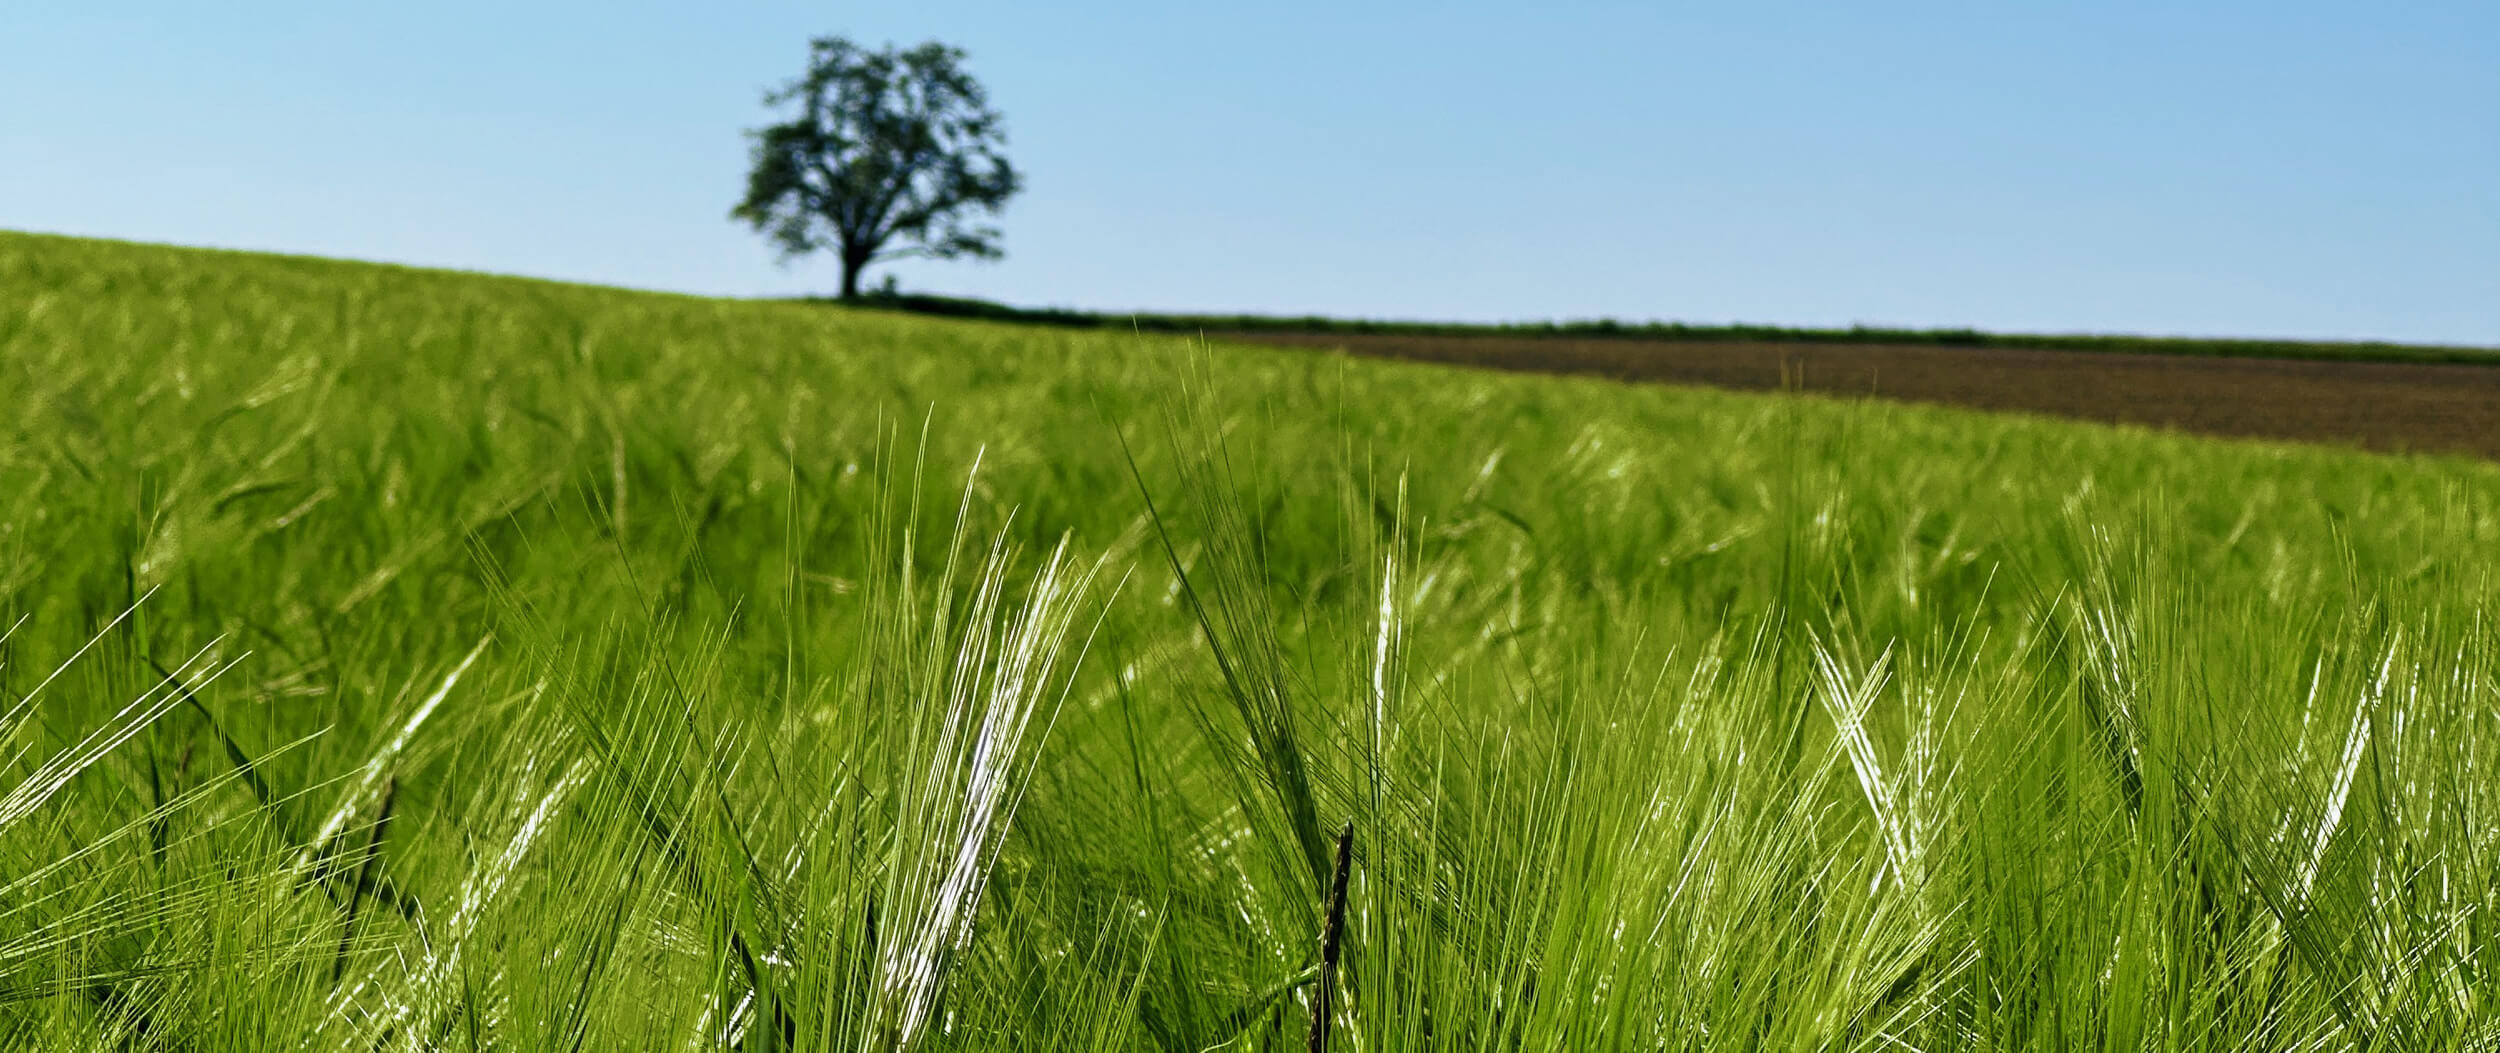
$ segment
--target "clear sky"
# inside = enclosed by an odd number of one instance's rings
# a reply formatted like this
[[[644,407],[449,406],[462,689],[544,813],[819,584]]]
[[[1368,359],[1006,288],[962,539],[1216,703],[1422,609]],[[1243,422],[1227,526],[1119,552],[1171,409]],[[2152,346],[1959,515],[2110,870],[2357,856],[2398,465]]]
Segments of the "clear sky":
[[[808,36],[838,32],[870,44],[940,39],[963,46],[1003,112],[1029,189],[1009,207],[1004,263],[905,265],[904,287],[1042,305],[1490,320],[1588,317],[2500,342],[2500,3],[1355,4],[855,3],[117,3],[17,0],[0,9],[0,227],[368,258],[725,295],[826,291],[836,283],[830,261],[781,268],[761,239],[730,222],[763,89],[799,71]]]

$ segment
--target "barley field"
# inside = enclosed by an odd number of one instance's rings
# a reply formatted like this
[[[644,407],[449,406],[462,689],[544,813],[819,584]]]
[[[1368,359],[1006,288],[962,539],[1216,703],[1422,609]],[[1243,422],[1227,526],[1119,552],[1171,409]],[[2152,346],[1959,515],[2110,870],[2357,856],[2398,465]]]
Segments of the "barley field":
[[[55,1050],[456,1050],[2500,1050],[2500,468],[2467,458],[2394,457],[1888,403],[1621,385],[1088,331],[1033,329],[299,259],[0,233],[0,1048]]]

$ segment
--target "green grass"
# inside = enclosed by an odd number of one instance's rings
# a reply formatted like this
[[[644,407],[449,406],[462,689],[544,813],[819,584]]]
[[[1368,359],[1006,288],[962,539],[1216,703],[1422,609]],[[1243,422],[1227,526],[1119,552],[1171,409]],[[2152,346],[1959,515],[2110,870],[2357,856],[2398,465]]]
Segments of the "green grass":
[[[1907,406],[1621,386],[1105,334],[669,296],[331,262],[0,234],[0,991],[0,1049],[1304,1050],[1324,989],[1332,1050],[2500,1049],[2500,632],[2493,621],[2500,471],[2472,460],[2383,457]],[[1322,980],[1320,935],[1349,829],[1341,963]]]

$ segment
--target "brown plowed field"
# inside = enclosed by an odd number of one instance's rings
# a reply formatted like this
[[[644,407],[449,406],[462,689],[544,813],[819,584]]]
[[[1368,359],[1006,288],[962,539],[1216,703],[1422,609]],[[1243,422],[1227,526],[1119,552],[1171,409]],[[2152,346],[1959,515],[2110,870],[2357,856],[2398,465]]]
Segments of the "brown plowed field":
[[[2458,452],[2500,459],[2500,365],[2377,363],[2044,350],[1847,344],[1670,342],[1627,340],[1272,332],[1210,332],[1212,338],[1259,344],[1342,349],[1353,353],[1499,369],[1603,376],[1617,379],[1752,390],[1783,388],[2132,423],[2222,435],[2354,444],[2378,450]]]

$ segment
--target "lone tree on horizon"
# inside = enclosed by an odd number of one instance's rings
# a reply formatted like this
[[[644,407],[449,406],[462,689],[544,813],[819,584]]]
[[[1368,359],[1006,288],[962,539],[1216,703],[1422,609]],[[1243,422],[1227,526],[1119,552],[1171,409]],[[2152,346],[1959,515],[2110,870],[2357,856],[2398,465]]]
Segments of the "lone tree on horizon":
[[[840,36],[812,40],[808,72],[764,97],[767,107],[798,106],[789,120],[750,130],[752,166],[744,199],[730,213],[777,243],[784,260],[830,248],[841,260],[841,297],[856,298],[861,272],[871,264],[906,257],[998,259],[1000,230],[976,221],[996,214],[1020,187],[1021,177],[1000,152],[1005,138],[1000,115],[989,106],[985,90],[962,69],[963,51],[934,41],[908,49],[867,50]]]

